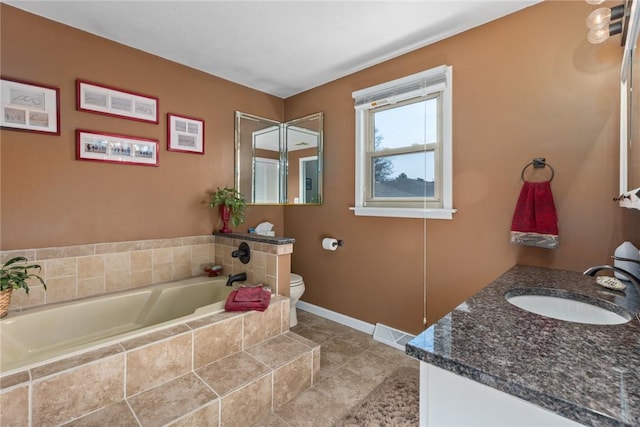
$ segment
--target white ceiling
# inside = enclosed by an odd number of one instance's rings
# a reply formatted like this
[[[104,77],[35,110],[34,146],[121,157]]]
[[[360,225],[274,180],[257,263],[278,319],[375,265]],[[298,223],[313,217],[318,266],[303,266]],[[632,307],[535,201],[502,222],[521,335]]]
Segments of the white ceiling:
[[[13,6],[226,79],[283,98],[288,97],[488,22],[537,3],[541,0],[500,0],[328,1],[268,1],[53,1],[1,0]]]

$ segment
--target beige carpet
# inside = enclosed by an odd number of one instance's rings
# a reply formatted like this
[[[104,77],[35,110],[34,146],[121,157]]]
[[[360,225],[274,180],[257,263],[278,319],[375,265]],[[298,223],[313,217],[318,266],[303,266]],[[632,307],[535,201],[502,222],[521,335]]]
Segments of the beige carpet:
[[[411,427],[418,426],[419,414],[419,370],[414,368],[400,368],[372,391],[361,404],[335,424],[336,427],[353,427],[357,426],[378,427]]]

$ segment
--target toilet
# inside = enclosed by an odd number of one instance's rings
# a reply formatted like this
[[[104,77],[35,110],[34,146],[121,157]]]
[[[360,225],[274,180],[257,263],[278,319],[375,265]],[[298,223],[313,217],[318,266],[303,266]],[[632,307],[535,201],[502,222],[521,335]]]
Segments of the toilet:
[[[305,287],[302,276],[291,272],[290,277],[290,327],[297,325],[297,320],[296,305],[298,301],[305,291]]]

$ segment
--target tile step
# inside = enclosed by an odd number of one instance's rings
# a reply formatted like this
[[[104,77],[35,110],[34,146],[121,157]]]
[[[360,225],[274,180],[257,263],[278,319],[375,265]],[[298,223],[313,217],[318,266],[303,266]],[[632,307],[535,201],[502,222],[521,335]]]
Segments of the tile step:
[[[197,369],[187,374],[133,396],[65,425],[98,425],[105,422],[109,424],[153,426],[185,425],[230,426],[252,424],[291,400],[314,384],[320,369],[320,345],[289,331]]]

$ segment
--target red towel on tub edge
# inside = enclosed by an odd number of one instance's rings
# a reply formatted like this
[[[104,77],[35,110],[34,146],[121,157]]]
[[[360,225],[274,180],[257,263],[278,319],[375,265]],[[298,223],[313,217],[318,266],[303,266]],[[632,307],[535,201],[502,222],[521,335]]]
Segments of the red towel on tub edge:
[[[264,312],[269,306],[271,298],[271,292],[263,289],[261,285],[254,287],[242,287],[231,292],[228,297],[225,304],[225,311],[248,311],[252,310]]]
[[[257,302],[262,301],[263,295],[263,289],[261,285],[259,286],[243,286],[237,289],[233,301],[236,302]]]
[[[511,229],[511,243],[518,245],[523,245],[554,249],[558,247],[558,218],[550,185],[550,181],[538,182],[532,182],[524,181],[513,217]]]

